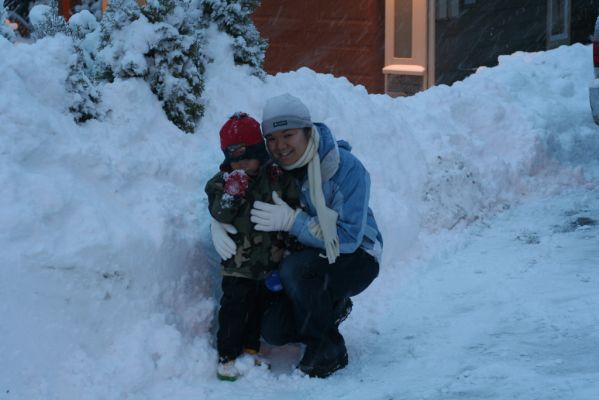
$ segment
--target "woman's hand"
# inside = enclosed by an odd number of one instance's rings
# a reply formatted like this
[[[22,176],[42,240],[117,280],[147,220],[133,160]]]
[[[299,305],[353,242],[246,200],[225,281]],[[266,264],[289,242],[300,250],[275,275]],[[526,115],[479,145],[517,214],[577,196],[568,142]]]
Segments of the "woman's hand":
[[[297,215],[300,211],[291,208],[286,202],[281,199],[274,190],[272,195],[274,204],[267,203],[259,201],[255,201],[251,213],[251,222],[255,223],[255,229],[259,231],[289,231],[293,225]]]
[[[230,238],[229,234],[237,234],[237,229],[233,225],[222,223],[211,217],[211,231],[212,241],[215,248],[222,260],[226,260],[232,257],[236,252],[236,243]]]

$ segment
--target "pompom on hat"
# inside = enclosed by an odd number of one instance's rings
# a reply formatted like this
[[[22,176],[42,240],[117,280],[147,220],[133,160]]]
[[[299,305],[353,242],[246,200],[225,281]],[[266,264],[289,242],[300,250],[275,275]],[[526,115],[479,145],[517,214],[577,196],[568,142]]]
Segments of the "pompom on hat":
[[[268,159],[268,155],[260,129],[260,124],[246,113],[241,112],[237,112],[227,120],[220,130],[220,141],[221,149],[225,156],[225,164],[246,159],[257,159],[263,162]]]
[[[308,128],[313,126],[310,113],[305,104],[298,98],[287,93],[285,94],[268,99],[263,109],[262,124],[262,133],[265,137],[274,132],[290,129],[301,128]]]

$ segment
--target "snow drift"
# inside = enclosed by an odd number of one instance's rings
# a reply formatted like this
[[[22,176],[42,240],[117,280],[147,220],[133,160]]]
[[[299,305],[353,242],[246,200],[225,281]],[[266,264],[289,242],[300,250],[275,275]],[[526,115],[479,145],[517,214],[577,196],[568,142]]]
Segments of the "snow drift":
[[[588,184],[579,161],[597,162],[599,142],[588,106],[587,85],[592,78],[590,47],[576,45],[542,53],[518,53],[501,59],[496,68],[482,68],[469,78],[450,87],[438,86],[410,98],[393,99],[383,95],[372,95],[344,79],[303,69],[258,80],[247,68],[232,65],[228,37],[213,32],[210,50],[215,61],[206,69],[206,113],[194,135],[184,134],[168,121],[158,101],[140,80],[118,80],[102,88],[106,118],[77,126],[67,112],[69,101],[64,85],[70,40],[62,36],[14,45],[0,37],[0,184],[3,188],[0,200],[0,311],[0,353],[3,357],[0,390],[17,398],[95,398],[129,398],[150,382],[213,380],[215,357],[211,332],[218,288],[218,258],[210,243],[204,184],[217,168],[222,156],[218,143],[218,129],[231,113],[242,110],[259,119],[265,99],[288,91],[301,98],[311,110],[314,120],[325,122],[339,139],[347,139],[372,176],[372,206],[386,242],[381,272],[392,285],[405,262],[423,254],[431,233],[458,231],[472,221],[488,217],[530,196],[559,192],[563,187]],[[368,303],[378,294],[366,291],[361,297]]]

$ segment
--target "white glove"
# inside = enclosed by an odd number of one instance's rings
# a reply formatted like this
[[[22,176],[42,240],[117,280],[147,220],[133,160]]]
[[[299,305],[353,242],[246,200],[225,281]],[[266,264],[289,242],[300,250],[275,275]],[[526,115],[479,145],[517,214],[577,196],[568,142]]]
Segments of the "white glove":
[[[293,225],[297,215],[301,211],[290,208],[286,202],[281,199],[274,190],[272,195],[274,204],[267,203],[259,201],[255,201],[251,213],[251,222],[255,223],[255,229],[259,231],[289,231]]]
[[[212,241],[215,248],[221,259],[226,260],[232,257],[236,252],[236,245],[229,235],[230,234],[237,234],[237,229],[233,225],[222,223],[211,217],[211,231]]]

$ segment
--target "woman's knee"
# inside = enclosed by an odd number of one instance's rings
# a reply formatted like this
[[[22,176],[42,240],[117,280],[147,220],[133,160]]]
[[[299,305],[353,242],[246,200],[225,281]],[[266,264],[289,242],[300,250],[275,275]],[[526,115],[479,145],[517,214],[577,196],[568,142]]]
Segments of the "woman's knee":
[[[318,251],[315,249],[309,249],[303,251],[291,253],[282,260],[279,270],[280,277],[284,287],[296,286],[301,280],[310,275],[310,270],[314,268],[315,260],[318,256]]]
[[[295,268],[296,264],[293,259],[294,254],[290,254],[290,255],[283,259],[280,265],[279,269],[279,273],[281,281],[284,286],[296,280],[297,270],[299,269]]]
[[[271,303],[269,307],[266,309],[262,319],[261,333],[264,340],[271,345],[283,345],[295,341],[295,324],[292,305],[288,300],[282,298],[278,301]]]

